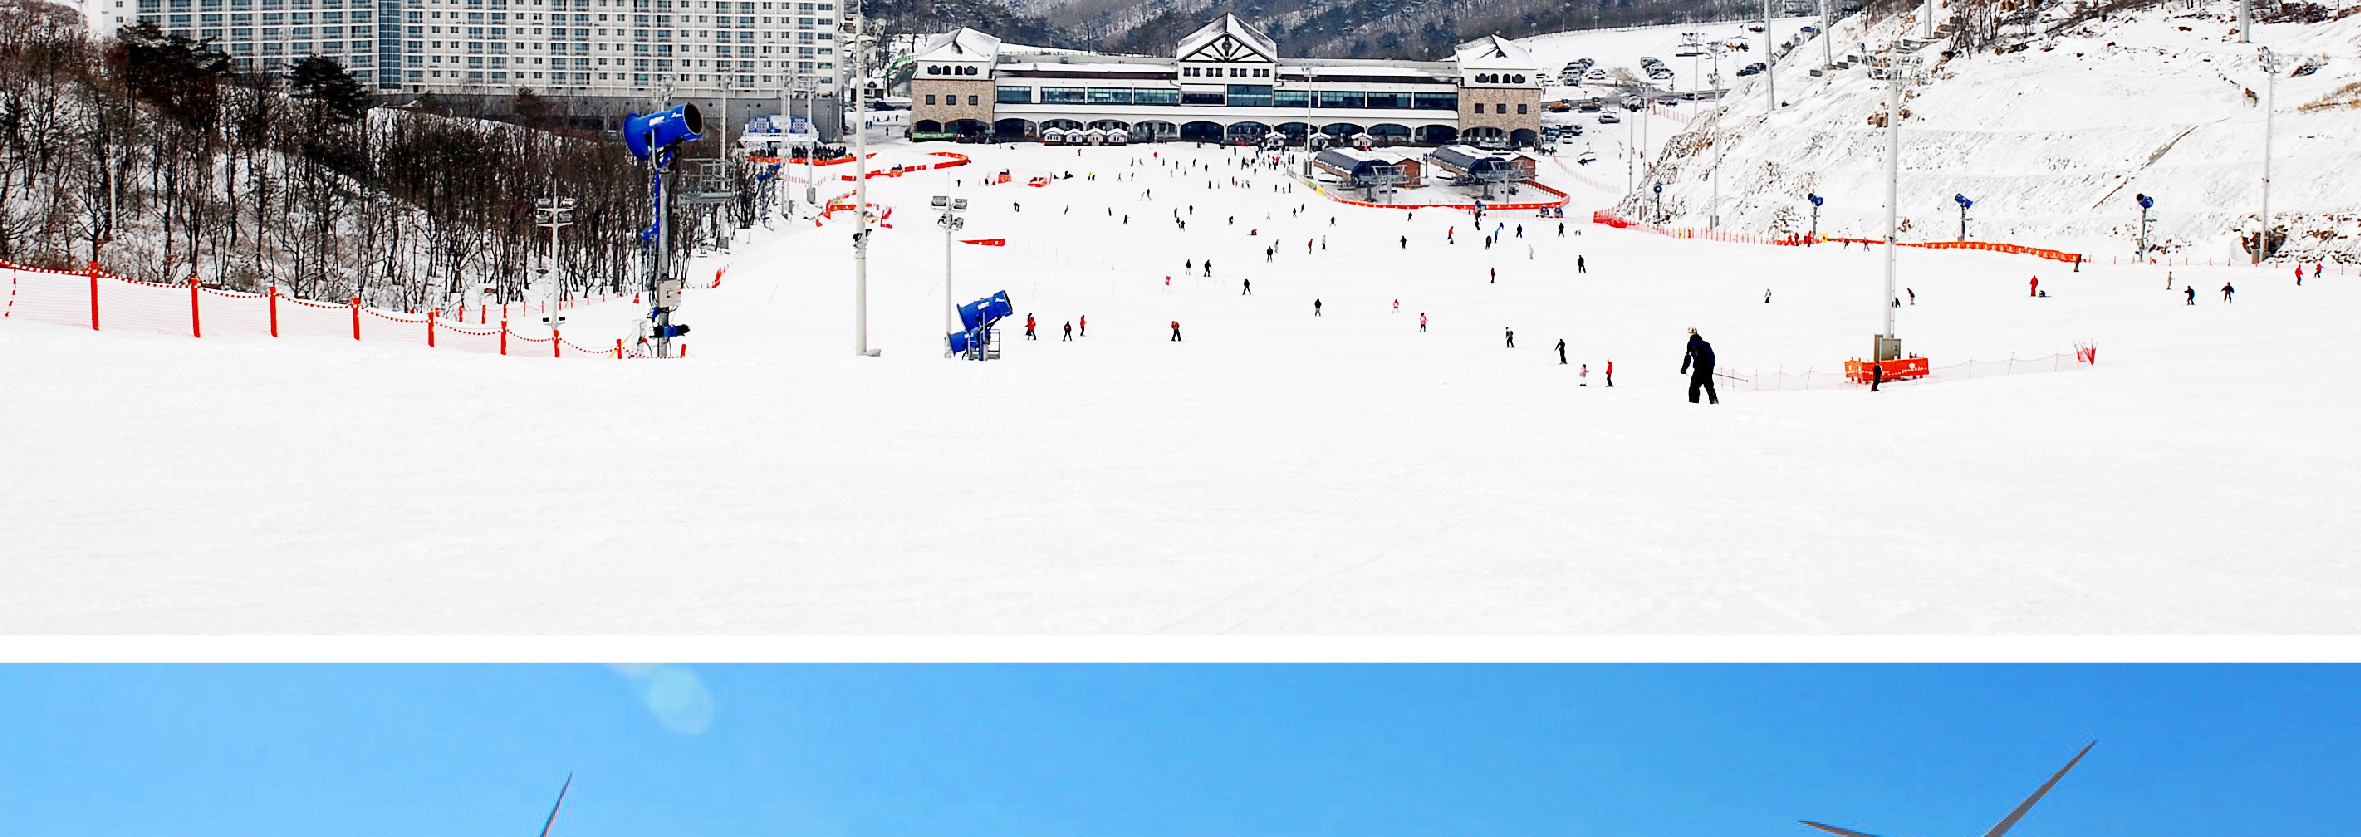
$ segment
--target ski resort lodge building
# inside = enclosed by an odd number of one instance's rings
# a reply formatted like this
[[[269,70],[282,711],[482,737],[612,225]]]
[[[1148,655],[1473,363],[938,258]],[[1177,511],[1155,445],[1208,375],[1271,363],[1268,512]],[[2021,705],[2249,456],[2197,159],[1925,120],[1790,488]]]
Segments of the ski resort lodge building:
[[[913,137],[1031,139],[1047,129],[1126,131],[1132,141],[1256,141],[1274,130],[1299,139],[1313,129],[1339,140],[1366,132],[1380,144],[1470,144],[1493,147],[1534,145],[1540,141],[1542,76],[1528,50],[1496,35],[1460,45],[1450,62],[1280,58],[1272,38],[1227,13],[1183,40],[1173,58],[1084,54],[1002,54],[1000,39],[968,28],[929,37],[916,51],[911,85]]]

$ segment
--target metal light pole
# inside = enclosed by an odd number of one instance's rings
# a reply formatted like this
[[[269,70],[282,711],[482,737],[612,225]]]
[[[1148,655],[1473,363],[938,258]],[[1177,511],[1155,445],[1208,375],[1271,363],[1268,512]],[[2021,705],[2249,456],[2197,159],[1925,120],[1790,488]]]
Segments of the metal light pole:
[[[2148,236],[2150,216],[2150,211],[2154,202],[2153,198],[2144,194],[2137,194],[2136,200],[2141,210],[2140,230],[2138,244],[2135,259],[2145,263],[2148,247]]]
[[[1888,224],[1885,239],[1886,249],[1883,292],[1878,301],[1882,314],[1883,330],[1877,337],[1873,359],[1879,361],[1900,359],[1900,342],[1894,326],[1894,308],[1891,303],[1896,282],[1896,257],[1898,230],[1898,129],[1900,101],[1908,74],[1897,59],[1891,82],[1886,114],[1887,140],[1888,184],[1886,197]]]
[[[853,46],[851,100],[854,118],[856,173],[856,233],[854,267],[856,312],[855,317],[856,355],[876,358],[880,353],[870,348],[868,342],[866,266],[871,234],[869,206],[866,199],[867,189],[866,164],[865,62],[866,27],[864,18],[856,4],[855,14],[846,24]]]
[[[945,232],[945,267],[944,280],[946,311],[945,335],[961,331],[952,284],[953,271],[952,264],[956,232],[964,227],[964,219],[957,214],[967,209],[968,200],[961,198],[955,198],[945,195],[937,195],[932,198],[932,206],[941,211],[936,222]]]
[[[1719,202],[1718,173],[1722,155],[1719,145],[1719,141],[1709,133],[1708,140],[1715,152],[1712,164],[1709,169],[1709,176],[1712,182],[1712,201],[1709,213],[1709,230],[1717,230]]]
[[[1811,228],[1809,241],[1816,242],[1817,236],[1817,222],[1823,198],[1815,193],[1808,193],[1807,197],[1812,207],[1811,214]]]
[[[1934,0],[1925,0],[1925,10],[1922,14],[1922,39],[1931,41],[1933,37],[1933,18],[1935,13]]]
[[[2251,0],[2239,0],[2239,35],[2241,43],[2249,43],[2251,30],[2253,25],[2253,19],[2251,7]]]
[[[1771,0],[1763,0],[1763,33],[1765,37],[1765,75],[1767,105],[1766,114],[1776,110],[1778,103],[1775,93],[1776,58],[1771,23]]]
[[[806,145],[806,193],[805,202],[812,205],[816,212],[822,210],[816,197],[816,154],[820,136],[816,114],[816,80],[806,74],[798,66],[795,82],[797,88],[803,95],[805,103],[805,121],[811,132],[811,139]]]
[[[1833,69],[1832,45],[1833,41],[1833,33],[1829,0],[1820,0],[1819,5],[1822,21],[1820,36],[1823,43],[1823,71]]]
[[[2270,181],[2270,158],[2276,72],[2275,56],[2268,47],[2261,47],[2260,52],[2262,65],[2267,77],[2265,104],[2265,125],[2263,149],[2261,223],[2255,250],[2254,263],[2259,265],[2268,253],[2268,240],[2271,230],[2268,209]]]
[[[1972,206],[1973,201],[1964,197],[1964,194],[1955,194],[1955,201],[1958,205],[1960,210],[1960,231],[1958,241],[1968,241],[1967,230],[1967,212]]]

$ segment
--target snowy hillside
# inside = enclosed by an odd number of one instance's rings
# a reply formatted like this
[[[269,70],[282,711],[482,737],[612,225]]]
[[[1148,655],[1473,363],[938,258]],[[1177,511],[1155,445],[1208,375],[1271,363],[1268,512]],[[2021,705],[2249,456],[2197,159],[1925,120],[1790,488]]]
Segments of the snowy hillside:
[[[849,221],[774,220],[689,269],[727,281],[687,293],[688,361],[537,360],[327,338],[166,336],[1,319],[0,532],[0,629],[18,632],[1224,633],[2349,632],[2361,627],[2361,449],[2349,444],[2351,398],[2308,387],[2308,367],[2278,362],[2292,333],[2338,357],[2361,350],[2361,281],[2338,269],[2302,286],[2255,268],[2178,268],[2196,303],[2158,267],[2060,265],[1996,253],[1905,251],[1900,335],[1937,364],[2042,357],[2097,340],[2101,362],[2088,369],[1893,387],[1754,392],[1725,377],[1719,406],[1688,403],[1680,367],[1688,327],[1712,341],[1725,374],[1829,369],[1864,350],[1882,311],[1874,253],[1690,241],[1503,211],[1487,248],[1464,211],[1334,206],[1239,152],[1179,144],[1126,148],[958,146],[976,165],[873,181],[871,199],[893,210],[869,261],[869,341],[883,356],[855,357]],[[958,300],[1006,289],[1042,339],[1004,333],[1005,358],[980,364],[943,357],[945,237],[926,206],[937,193],[970,200],[963,236],[1006,242],[951,252]],[[574,325],[599,332],[644,312],[623,301],[578,310]],[[1041,187],[981,184],[1001,170],[1076,174]],[[1553,163],[1542,176],[1590,201],[1612,199]],[[879,165],[931,162],[922,147],[885,143]]]
[[[2261,24],[2251,45],[2235,43],[2235,5],[2214,2],[2168,5],[2073,25],[2057,38],[2035,38],[2023,52],[1944,56],[1946,39],[1916,50],[1933,72],[1905,101],[1899,200],[1907,240],[1949,240],[1958,236],[1957,194],[1973,199],[1968,237],[2081,251],[2099,258],[2132,255],[2138,220],[2135,193],[2157,198],[2153,238],[2170,258],[2236,258],[2238,229],[2250,229],[2261,203],[2264,77],[2255,47],[2268,44],[2280,55],[2270,204],[2275,222],[2292,230],[2283,255],[2296,260],[2361,258],[2361,172],[2348,164],[2361,141],[2361,114],[2350,87],[2361,80],[2361,15],[2324,23]],[[1869,122],[1881,110],[1887,82],[1873,79],[1870,63],[1891,53],[1898,33],[1921,31],[1913,16],[1872,22],[1858,16],[1837,23],[1832,55],[1854,63],[1814,79],[1824,49],[1816,38],[1792,52],[1777,68],[1778,94],[1786,106],[1766,122],[1761,76],[1745,79],[1726,100],[1727,110],[1670,142],[1662,171],[1664,210],[1673,226],[1706,227],[1714,210],[1713,163],[1719,158],[1720,227],[1753,234],[1802,233],[1809,225],[1808,193],[1823,195],[1822,234],[1878,237],[1883,231],[1885,133]],[[1642,192],[1624,202],[1627,215],[1653,214],[1654,201]]]

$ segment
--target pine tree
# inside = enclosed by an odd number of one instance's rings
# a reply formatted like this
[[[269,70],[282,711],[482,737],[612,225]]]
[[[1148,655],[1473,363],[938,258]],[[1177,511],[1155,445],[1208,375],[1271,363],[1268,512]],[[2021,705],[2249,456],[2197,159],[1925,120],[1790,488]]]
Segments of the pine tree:
[[[292,66],[287,81],[288,90],[292,97],[320,104],[326,118],[337,124],[349,124],[358,120],[366,113],[369,103],[368,89],[336,59],[312,54]]]

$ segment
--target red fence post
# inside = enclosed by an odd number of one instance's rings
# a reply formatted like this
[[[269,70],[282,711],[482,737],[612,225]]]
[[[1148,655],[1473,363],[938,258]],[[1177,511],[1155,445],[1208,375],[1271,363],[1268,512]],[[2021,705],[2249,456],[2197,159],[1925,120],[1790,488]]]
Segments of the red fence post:
[[[361,299],[357,296],[351,297],[350,308],[353,339],[357,341],[361,340]]]
[[[430,349],[436,346],[436,337],[435,333],[436,321],[439,315],[440,309],[436,308],[429,311],[427,317],[427,344]]]
[[[192,275],[188,282],[190,290],[192,337],[202,338],[200,307],[200,282],[198,276]]]
[[[509,330],[508,323],[505,319],[501,323],[499,338],[499,354],[505,356],[507,354]]]
[[[90,294],[90,322],[92,330],[100,330],[98,264],[95,260],[89,263],[88,273]]]
[[[624,354],[623,343],[623,338],[617,338],[615,342],[614,355],[615,359],[622,359]]]
[[[562,338],[558,329],[553,327],[552,332],[553,358],[562,358]]]
[[[267,290],[267,296],[269,319],[270,335],[275,338],[280,336],[278,326],[278,292],[275,285],[270,285]]]

